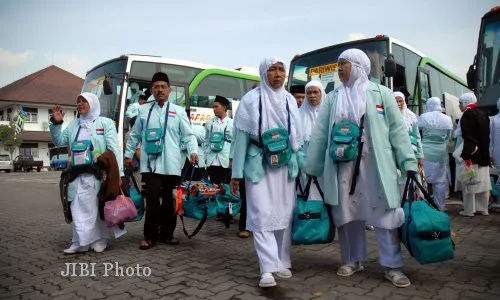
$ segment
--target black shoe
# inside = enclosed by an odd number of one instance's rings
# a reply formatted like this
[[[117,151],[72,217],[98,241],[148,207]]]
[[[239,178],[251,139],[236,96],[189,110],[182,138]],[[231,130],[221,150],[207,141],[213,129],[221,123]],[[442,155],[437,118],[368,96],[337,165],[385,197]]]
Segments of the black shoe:
[[[157,241],[160,243],[170,245],[178,245],[180,241],[179,239],[175,238],[165,239],[161,238]]]

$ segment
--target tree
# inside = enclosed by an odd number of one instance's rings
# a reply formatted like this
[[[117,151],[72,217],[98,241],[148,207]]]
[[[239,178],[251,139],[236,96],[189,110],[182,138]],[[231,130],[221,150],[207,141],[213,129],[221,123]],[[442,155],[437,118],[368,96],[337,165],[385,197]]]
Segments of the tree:
[[[13,154],[16,148],[20,146],[22,141],[21,140],[17,138],[15,131],[15,125],[16,121],[14,120],[10,122],[10,125],[0,125],[0,144],[2,144],[5,150],[7,150],[10,154],[11,155],[11,159],[13,159]]]

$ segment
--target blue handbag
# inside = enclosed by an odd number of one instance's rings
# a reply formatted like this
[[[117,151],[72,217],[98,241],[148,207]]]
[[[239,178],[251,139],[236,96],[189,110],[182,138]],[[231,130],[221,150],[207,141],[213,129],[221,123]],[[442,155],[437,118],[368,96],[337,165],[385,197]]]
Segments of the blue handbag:
[[[424,264],[440,262],[454,258],[454,244],[452,239],[450,218],[447,214],[439,210],[426,191],[414,176],[416,175],[410,175],[407,179],[401,205],[404,209],[405,221],[401,228],[401,238],[403,243],[410,253],[420,264]],[[409,186],[412,181],[416,184],[423,194],[425,199],[412,200],[407,198],[407,193]]]
[[[198,233],[209,218],[215,218],[217,214],[216,201],[216,194],[208,196],[204,193],[199,193],[192,181],[196,168],[193,167],[189,181],[184,181],[188,168],[186,168],[186,172],[181,176],[181,184],[173,191],[176,204],[176,211],[181,220],[184,234],[190,239]],[[199,224],[190,235],[185,227],[184,216],[200,220]],[[207,184],[203,182],[199,182],[199,184]]]
[[[216,207],[218,216],[235,216],[240,213],[241,205],[241,201],[240,197],[233,195],[231,192],[229,184],[222,184],[224,192],[217,195],[216,200]]]
[[[292,229],[292,243],[297,244],[309,245],[316,244],[323,244],[332,242],[335,236],[335,227],[329,206],[324,201],[324,194],[320,187],[316,177],[309,177],[304,191],[303,192],[300,183],[298,184],[301,195],[298,196],[297,203],[293,218]],[[308,200],[312,180],[314,182],[322,198],[317,200]]]
[[[125,174],[125,179],[126,181],[129,185],[129,196],[132,201],[134,204],[137,211],[137,217],[131,222],[139,221],[143,218],[145,210],[145,202],[137,183],[134,176],[133,177],[133,173],[132,169],[126,169]],[[129,183],[132,182],[132,185]]]

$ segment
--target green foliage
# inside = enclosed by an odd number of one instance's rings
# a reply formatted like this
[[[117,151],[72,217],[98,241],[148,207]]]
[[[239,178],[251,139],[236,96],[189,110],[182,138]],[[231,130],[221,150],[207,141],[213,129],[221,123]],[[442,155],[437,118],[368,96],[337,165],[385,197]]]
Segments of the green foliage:
[[[11,121],[10,125],[0,125],[0,143],[4,148],[6,150],[10,153],[12,158],[15,149],[20,146],[22,141],[18,139],[15,133],[15,120]]]

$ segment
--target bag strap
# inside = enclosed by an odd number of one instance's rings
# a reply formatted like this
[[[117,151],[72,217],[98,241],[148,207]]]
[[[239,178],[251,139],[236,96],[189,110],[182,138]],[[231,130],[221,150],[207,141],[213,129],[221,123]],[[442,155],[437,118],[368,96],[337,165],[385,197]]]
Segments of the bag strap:
[[[132,183],[135,189],[140,193],[141,193],[141,190],[139,188],[135,178],[133,175],[133,170],[131,169],[125,169],[125,181],[130,187],[130,181],[132,181]]]
[[[310,193],[311,184],[314,183],[324,203],[324,194],[319,184],[318,180],[316,176],[311,176],[307,175],[308,179],[304,190],[302,193],[304,196],[304,200],[307,201],[309,197]],[[301,188],[300,183],[299,181],[299,188]]]
[[[169,101],[166,108],[165,117],[163,134],[161,138],[163,140],[164,140],[166,133],[168,118],[170,102]],[[150,158],[150,154],[148,154],[148,160],[147,162],[150,173],[154,173],[156,170],[156,159],[158,155],[159,154],[155,154],[155,162],[154,171],[151,167]],[[153,102],[153,103],[149,111],[146,123],[146,131],[147,131],[150,118],[152,111],[156,102]]]
[[[357,177],[359,176],[359,172],[361,160],[362,153],[364,142],[363,143],[362,138],[364,127],[364,119],[365,115],[364,114],[361,118],[360,123],[358,141],[358,151],[356,159],[355,168],[353,173],[349,195],[353,195],[355,190],[357,181]]]
[[[179,215],[182,225],[183,232],[188,239],[190,239],[193,237],[201,230],[205,223],[208,217],[208,209],[205,205],[203,217],[202,218],[195,229],[191,234],[189,234],[185,226],[184,218],[183,215]]]
[[[262,145],[263,145],[262,136],[262,106],[261,95],[259,95],[259,132],[258,130],[259,136],[259,145],[256,146],[260,146],[258,147],[263,148]],[[290,114],[288,100],[289,99],[285,98],[286,103],[287,117],[287,125],[289,138],[290,138],[291,132],[291,127]]]
[[[191,234],[189,234],[186,228],[183,215],[179,215],[182,224],[183,232],[187,238],[188,237],[190,239],[196,235],[201,229],[204,225],[208,217],[208,210],[207,206],[205,206],[204,213],[202,218],[195,229]],[[188,186],[187,187],[187,192],[186,197],[190,197],[191,195],[191,185],[194,174],[196,169],[195,166],[198,163],[195,163],[192,168]],[[187,173],[187,168],[186,168],[181,177],[181,184],[185,180]]]

